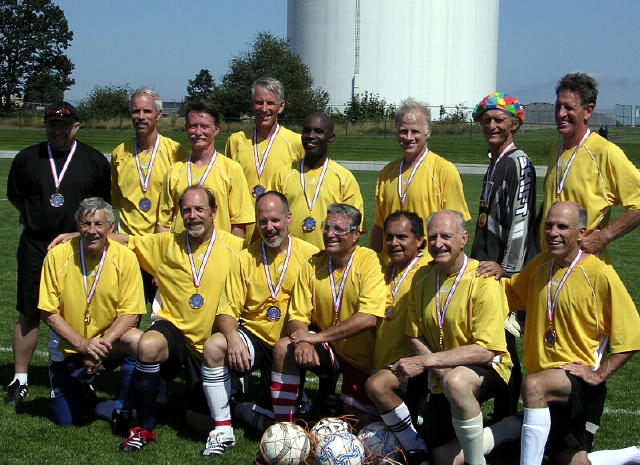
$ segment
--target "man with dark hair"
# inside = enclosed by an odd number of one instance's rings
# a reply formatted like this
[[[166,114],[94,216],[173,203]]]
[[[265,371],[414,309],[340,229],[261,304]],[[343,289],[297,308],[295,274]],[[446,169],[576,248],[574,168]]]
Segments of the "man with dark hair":
[[[317,113],[304,118],[301,139],[305,151],[304,158],[280,169],[274,176],[271,183],[271,189],[282,193],[288,198],[294,219],[290,228],[291,234],[308,242],[319,248],[323,248],[323,235],[318,223],[325,214],[328,206],[334,203],[345,203],[353,206],[361,212],[364,211],[364,204],[358,183],[352,173],[334,161],[329,159],[328,148],[335,138],[334,125],[330,117],[324,114]]]
[[[236,416],[241,410],[242,416],[261,429],[259,423],[264,427],[265,416],[273,417],[269,392],[271,374],[273,346],[286,334],[287,313],[292,290],[300,269],[319,249],[287,233],[292,218],[286,198],[280,193],[269,191],[256,200],[256,217],[261,239],[253,243],[239,254],[230,271],[218,306],[215,324],[217,331],[205,343],[202,371],[203,386],[214,422],[214,428],[210,433],[203,451],[204,456],[221,455],[236,442],[231,423],[231,408],[229,402],[231,391],[231,374],[243,375],[260,368],[262,383],[257,402],[253,407],[243,404],[238,405]]]
[[[620,148],[589,129],[589,121],[596,107],[597,82],[585,73],[574,73],[563,76],[556,88],[555,118],[558,131],[562,137],[562,145],[550,155],[544,187],[544,202],[541,214],[544,219],[553,204],[559,201],[573,201],[587,209],[589,221],[581,246],[586,253],[599,254],[606,262],[610,261],[606,248],[607,244],[636,228],[640,223],[640,173]],[[611,222],[611,210],[614,205],[623,205],[626,210],[616,219]],[[548,248],[544,239],[544,222],[540,228],[541,244],[544,249]]]
[[[159,203],[158,226],[156,230],[160,232],[166,231],[181,232],[185,230],[177,219],[179,215],[178,200],[186,187],[196,184],[205,186],[213,192],[217,200],[218,208],[215,219],[215,224],[218,229],[229,232],[244,239],[247,225],[253,223],[255,219],[246,179],[240,165],[236,162],[218,153],[215,147],[215,138],[220,130],[220,115],[215,106],[205,102],[196,102],[187,104],[186,113],[186,129],[192,148],[192,152],[188,160],[178,162],[171,166],[165,176]]]
[[[225,155],[239,163],[242,167],[254,202],[261,194],[265,192],[277,170],[284,166],[288,166],[302,158],[303,152],[300,135],[279,124],[278,119],[285,109],[285,97],[284,87],[280,81],[271,77],[261,77],[254,82],[251,87],[251,105],[255,119],[255,128],[251,131],[245,130],[232,133],[227,140],[225,148]],[[259,235],[254,225],[249,225],[247,229],[247,239],[257,239]]]
[[[326,219],[321,225],[325,246],[325,250],[316,255],[302,267],[295,285],[289,308],[288,336],[279,340],[275,347],[271,389],[272,401],[276,421],[294,421],[295,401],[299,393],[301,370],[306,368],[326,378],[332,377],[335,372],[342,371],[343,379],[341,398],[344,404],[362,412],[375,414],[376,410],[364,391],[364,384],[372,369],[375,332],[375,328],[380,318],[384,317],[386,290],[378,258],[372,250],[359,246],[361,214],[355,207],[345,204],[333,204],[328,207]]]
[[[574,202],[558,202],[550,208],[543,224],[548,251],[540,254],[508,282],[506,289],[511,310],[526,310],[527,316],[524,338],[524,363],[529,374],[523,381],[522,398],[525,405],[521,444],[521,465],[540,464],[546,447],[551,459],[561,463],[588,463],[587,454],[590,447],[586,430],[586,422],[592,418],[594,409],[602,411],[606,396],[606,381],[620,369],[640,347],[640,317],[630,296],[615,271],[595,256],[583,251],[580,244],[587,232],[587,211]]]
[[[56,423],[66,426],[79,424],[92,415],[97,399],[91,386],[97,368],[107,362],[117,363],[124,355],[135,356],[141,331],[137,329],[140,316],[146,312],[139,266],[134,253],[122,245],[107,239],[114,226],[115,219],[111,206],[99,197],[82,200],[75,216],[80,237],[52,249],[46,256],[43,267],[39,304],[43,319],[51,329],[49,337],[49,373],[53,414]],[[120,388],[128,390],[130,382]]]
[[[5,402],[10,403],[20,402],[26,398],[28,391],[28,369],[38,340],[40,316],[38,300],[42,264],[50,241],[60,233],[75,231],[76,225],[73,214],[83,199],[96,196],[110,200],[110,184],[109,163],[101,153],[91,147],[75,139],[80,126],[78,111],[67,102],[57,102],[46,109],[44,115],[47,141],[27,148],[18,153],[12,163],[7,182],[7,198],[20,211],[20,222],[24,229],[21,234],[17,254],[18,267],[17,290],[17,308],[19,316],[15,329],[13,343],[15,362],[15,374],[8,387]]]

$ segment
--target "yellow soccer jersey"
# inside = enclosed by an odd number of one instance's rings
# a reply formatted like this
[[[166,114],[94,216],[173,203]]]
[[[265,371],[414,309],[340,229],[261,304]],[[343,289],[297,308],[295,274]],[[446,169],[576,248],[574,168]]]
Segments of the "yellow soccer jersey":
[[[510,378],[512,363],[506,345],[504,321],[509,311],[505,294],[501,283],[493,278],[478,277],[475,275],[479,262],[469,258],[469,262],[447,310],[443,327],[444,351],[472,344],[476,344],[497,353],[499,357],[494,357],[493,367],[506,384]],[[440,333],[436,305],[436,286],[437,266],[429,265],[418,270],[414,277],[408,299],[407,335],[414,338],[424,337],[432,351],[440,353],[439,337]],[[443,308],[448,294],[458,273],[445,277],[440,288],[441,304]],[[441,380],[432,379],[432,392],[437,393],[442,392]]]
[[[557,196],[558,177],[562,178],[575,149],[565,150],[560,156],[560,172],[557,171],[558,147],[553,148],[549,158],[547,173],[544,184],[543,220],[540,227],[540,237],[543,250],[547,250],[544,232],[544,219],[551,206],[557,201],[575,201],[586,209],[588,216],[588,229],[603,229],[609,224],[611,206],[621,205],[628,209],[640,209],[640,172],[619,147],[595,133],[591,134],[577,152],[561,193]],[[606,247],[600,255],[603,260],[610,262]]]
[[[125,247],[115,242],[110,241],[101,275],[92,300],[88,308],[90,319],[87,325],[84,318],[87,307],[80,258],[80,238],[75,238],[68,242],[61,244],[50,250],[45,258],[41,274],[41,281],[38,308],[47,312],[60,314],[76,333],[85,338],[101,336],[113,323],[118,316],[128,314],[142,314],[146,313],[141,275],[138,262],[134,254]],[[76,352],[67,341],[59,337],[51,337],[49,346],[51,359],[60,362],[64,356]],[[93,286],[101,256],[93,257],[86,255],[89,290]]]
[[[406,268],[399,271],[392,281],[392,275],[393,263],[389,263],[385,268],[385,281],[387,288],[387,300],[385,314],[385,318],[379,322],[376,332],[376,341],[374,355],[374,369],[379,370],[397,361],[401,358],[414,355],[408,338],[406,334],[407,308],[408,295],[414,275],[419,268],[427,265],[430,260],[429,255],[423,255],[402,281],[394,299],[391,289],[396,286],[403,274]]]
[[[255,223],[255,215],[253,205],[249,194],[246,180],[239,164],[218,152],[216,160],[205,182],[205,186],[212,190],[216,199],[217,209],[214,224],[218,230],[231,232],[231,226],[237,224]],[[185,230],[178,204],[181,195],[188,186],[188,168],[189,160],[176,163],[170,167],[165,177],[159,203],[158,222],[160,226],[171,228],[172,232],[180,233]],[[192,181],[195,185],[206,171],[206,166],[197,167],[191,163],[192,173]]]
[[[401,159],[391,162],[382,169],[377,179],[376,192],[376,211],[375,224],[383,229],[384,219],[396,210],[406,210],[415,212],[423,219],[426,229],[427,219],[430,214],[443,209],[449,209],[461,212],[466,221],[471,218],[465,198],[461,176],[454,164],[446,160],[435,153],[429,152],[418,168],[407,190],[407,183],[411,174],[411,169],[406,168],[402,175],[402,192],[407,192],[405,204],[402,207],[398,193],[399,171]],[[429,255],[426,249],[424,254]]]
[[[328,265],[329,257],[322,252],[312,257],[311,262],[301,268],[298,279],[295,285],[289,308],[289,319],[300,321],[311,325],[320,330],[333,326],[335,319]],[[386,297],[384,278],[378,258],[374,251],[358,246],[355,250],[355,255],[348,279],[345,285],[342,303],[338,317],[339,321],[344,321],[357,312],[368,313],[380,318],[384,317]],[[371,328],[363,331],[349,338],[331,343],[335,351],[350,364],[362,371],[368,373],[372,371],[375,329]],[[342,281],[344,269],[334,275],[337,287]]]
[[[547,287],[552,257],[544,251],[536,257],[518,274],[507,280],[506,290],[511,310],[527,310],[524,340],[524,361],[529,374],[579,361],[596,368],[609,343],[610,353],[616,353],[640,350],[640,318],[633,301],[614,269],[596,257],[589,255],[579,263],[568,278],[559,295],[554,314],[553,328],[557,334],[557,341],[550,347],[543,342],[543,335],[547,328]],[[554,293],[567,268],[555,268],[552,280],[552,292]]]
[[[157,316],[174,324],[183,334],[191,349],[202,355],[204,341],[211,335],[217,306],[224,287],[224,283],[231,265],[242,247],[243,240],[224,231],[216,230],[216,239],[203,275],[200,288],[196,291],[186,246],[186,233],[164,233],[147,236],[130,237],[128,246],[134,250],[143,269],[157,278],[161,300],[161,306]],[[193,253],[196,271],[200,269],[209,242],[196,246]],[[204,298],[204,306],[199,309],[192,309],[189,304],[190,297],[198,291]]]
[[[291,254],[286,272],[276,299],[272,299],[271,292],[268,286],[262,255],[262,241],[255,241],[246,249],[241,252],[231,268],[225,284],[225,291],[221,297],[218,307],[217,314],[225,314],[241,320],[246,328],[268,344],[272,346],[286,334],[287,311],[293,287],[301,267],[318,251],[316,247],[290,235],[292,241]],[[266,247],[272,286],[276,287],[282,274],[287,252],[277,255]],[[280,311],[277,321],[269,318],[268,310],[272,307],[277,307]]]
[[[308,242],[319,248],[324,249],[321,224],[326,218],[327,207],[334,203],[345,203],[356,207],[363,215],[361,230],[366,230],[364,219],[364,204],[358,183],[351,172],[334,161],[329,159],[328,168],[316,202],[311,213],[310,213],[300,179],[300,161],[282,169],[275,174],[270,189],[280,192],[287,197],[292,214],[292,222],[289,229],[291,234]],[[323,165],[313,170],[304,167],[304,173],[307,195],[310,202],[312,200],[323,169]],[[302,227],[304,219],[311,216],[316,220],[315,230],[311,232],[304,232]]]
[[[154,233],[158,218],[158,205],[164,177],[170,166],[179,161],[185,161],[188,157],[187,153],[176,141],[159,135],[160,139],[153,167],[149,180],[147,191],[143,193],[137,167],[135,155],[135,139],[122,143],[113,150],[111,160],[111,190],[112,206],[119,211],[119,232],[130,235],[145,235]],[[141,170],[144,178],[147,174],[152,155],[152,149],[139,154]],[[151,202],[151,208],[145,212],[140,208],[139,203],[142,198],[148,198]]]

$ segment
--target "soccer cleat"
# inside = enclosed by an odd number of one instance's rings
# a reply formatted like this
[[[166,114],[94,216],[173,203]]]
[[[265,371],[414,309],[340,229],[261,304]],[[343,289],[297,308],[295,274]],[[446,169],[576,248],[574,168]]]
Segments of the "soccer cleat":
[[[129,432],[129,436],[120,445],[120,450],[127,452],[132,452],[139,451],[142,447],[151,442],[156,440],[156,434],[155,430],[152,431],[146,430],[141,427],[133,427]]]
[[[8,404],[15,403],[19,403],[23,401],[27,398],[28,394],[28,384],[21,384],[19,380],[15,378],[15,380],[5,388],[7,393],[3,401]]]
[[[231,434],[224,431],[220,431],[215,429],[210,432],[203,450],[202,451],[202,455],[206,457],[215,457],[223,454],[235,445],[235,438],[232,432]]]

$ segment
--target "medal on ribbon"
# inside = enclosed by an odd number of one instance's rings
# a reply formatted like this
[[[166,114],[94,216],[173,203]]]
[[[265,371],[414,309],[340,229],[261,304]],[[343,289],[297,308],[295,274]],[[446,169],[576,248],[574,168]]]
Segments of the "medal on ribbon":
[[[277,123],[275,129],[270,137],[262,157],[262,160],[259,159],[258,144],[258,135],[256,130],[253,131],[253,140],[254,158],[258,180],[258,184],[253,188],[252,192],[253,198],[258,198],[266,192],[266,188],[260,182],[270,151],[280,129],[280,125]]]
[[[84,320],[85,326],[91,323],[91,315],[89,311],[89,307],[95,294],[96,289],[102,273],[107,254],[108,242],[104,246],[93,283],[90,288],[88,284],[88,277],[84,247],[84,240],[80,237],[80,257],[83,282],[86,298],[86,306]]]
[[[464,254],[464,262],[457,274],[453,284],[450,289],[447,295],[444,306],[441,305],[440,291],[441,285],[440,269],[438,269],[436,276],[436,308],[439,330],[439,344],[441,352],[445,350],[444,333],[443,329],[447,312],[450,304],[468,264],[468,257]]]
[[[185,239],[188,255],[193,281],[196,291],[189,299],[189,306],[195,310],[202,308],[204,306],[205,302],[204,296],[199,293],[199,289],[203,275],[216,239],[216,229],[214,229],[199,270],[196,270],[195,262],[193,256],[193,252],[190,243],[188,232],[185,233]]]
[[[59,208],[64,205],[64,198],[62,194],[60,194],[59,189],[64,176],[75,153],[77,146],[77,141],[75,141],[59,174],[58,173],[55,164],[51,147],[48,143],[47,146],[49,163],[54,183],[55,191],[50,197],[49,202],[52,207]]]
[[[405,203],[409,188],[412,181],[416,173],[418,168],[425,158],[429,152],[429,150],[425,148],[424,152],[417,161],[414,166],[411,173],[407,183],[406,189],[402,193],[402,175],[404,168],[404,158],[401,159],[399,167],[398,184],[398,193],[401,207],[404,208]]]
[[[267,284],[270,291],[271,298],[275,302],[281,289],[284,278],[287,271],[291,255],[293,241],[290,235],[289,235],[286,255],[281,274],[275,286],[274,286],[269,267],[267,251],[263,241],[261,245],[263,265],[264,267]],[[268,309],[267,314],[268,320],[274,322],[279,320],[282,314],[281,310],[275,305]]]
[[[310,216],[303,220],[303,232],[311,232],[315,230],[316,226],[316,221],[312,216],[312,211],[320,192],[328,168],[329,160],[327,157],[324,162],[322,171],[312,199],[310,202],[306,189],[306,184],[304,176],[304,160],[301,160],[299,167],[301,183],[304,196],[309,210]]]
[[[552,285],[555,263],[555,259],[551,262],[550,269],[549,278],[547,286],[547,328],[543,335],[543,342],[549,347],[553,346],[557,340],[557,334],[554,328],[554,319],[555,309],[557,305],[558,298],[562,289],[566,283],[570,275],[574,270],[578,263],[582,255],[582,251],[580,248],[576,256],[561,279],[555,292],[552,295]]]
[[[134,145],[135,158],[137,170],[139,176],[140,186],[144,196],[145,195],[148,189],[149,184],[159,145],[161,136],[158,133],[154,146],[146,174],[143,174],[140,159],[138,146],[136,141]],[[145,196],[137,203],[140,210],[146,213],[152,209],[152,201],[147,197]]]
[[[334,275],[334,269],[330,258],[328,263],[330,284],[332,296],[332,300],[334,312],[334,320],[333,324],[336,325],[340,324],[339,314],[342,303],[344,291],[355,255],[355,250],[351,256],[347,264],[341,281],[337,290]]]
[[[583,144],[589,136],[591,132],[588,128],[585,134],[571,156],[563,173],[560,177],[560,164],[562,156],[563,150],[563,146],[560,147],[556,163],[556,198],[559,199],[561,195],[568,176],[573,164],[578,151]]]

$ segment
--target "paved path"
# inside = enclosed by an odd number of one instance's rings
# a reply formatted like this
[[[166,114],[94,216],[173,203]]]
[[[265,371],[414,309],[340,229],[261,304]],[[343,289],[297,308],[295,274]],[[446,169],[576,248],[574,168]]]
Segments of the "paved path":
[[[389,162],[367,161],[353,161],[335,160],[346,168],[352,171],[373,171],[378,172]],[[478,164],[455,163],[456,166],[462,175],[470,174],[475,175],[483,175],[486,170],[486,165]],[[0,159],[11,159],[15,156],[16,152],[9,150],[0,150]],[[537,177],[545,177],[547,166],[535,166]],[[110,154],[103,154],[109,159],[110,159]]]

